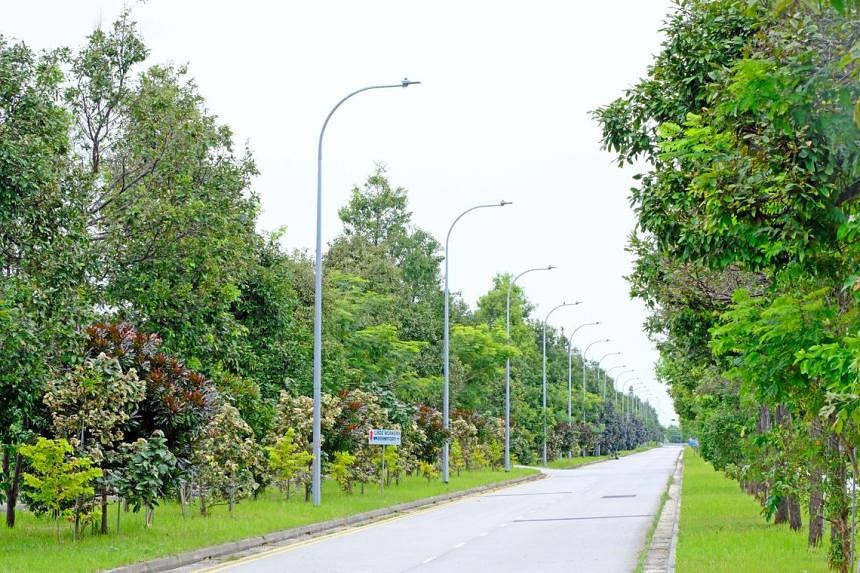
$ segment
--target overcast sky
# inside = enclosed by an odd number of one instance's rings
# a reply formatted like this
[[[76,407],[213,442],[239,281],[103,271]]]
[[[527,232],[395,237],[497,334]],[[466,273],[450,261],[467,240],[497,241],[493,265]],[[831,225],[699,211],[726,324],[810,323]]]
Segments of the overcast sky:
[[[614,342],[592,347],[589,358],[621,350],[622,360],[606,359],[605,366],[628,364],[655,397],[662,424],[675,417],[664,387],[654,380],[655,349],[641,328],[646,312],[641,302],[630,299],[624,277],[632,267],[624,246],[635,221],[627,199],[635,169],[618,169],[599,147],[599,129],[589,114],[641,77],[659,47],[661,24],[670,7],[669,0],[604,0],[595,2],[405,1],[150,1],[132,7],[154,63],[188,63],[210,110],[234,129],[238,143],[251,146],[261,173],[253,185],[262,198],[261,229],[287,226],[286,247],[312,250],[314,242],[316,143],[321,124],[330,108],[344,95],[368,84],[395,83],[405,76],[424,83],[407,89],[382,90],[359,95],[338,110],[327,131],[324,152],[324,241],[341,232],[336,210],[347,200],[351,186],[362,182],[378,160],[387,163],[392,184],[407,187],[415,223],[444,241],[449,225],[459,213],[475,204],[507,200],[514,205],[477,211],[462,219],[451,237],[450,282],[471,306],[490,287],[493,275],[554,263],[559,270],[528,275],[520,281],[540,317],[562,301],[583,300],[583,305],[556,310],[549,322],[568,331],[580,324],[600,319],[604,325],[580,330],[575,341],[580,348],[601,337]],[[83,45],[85,35],[100,23],[108,26],[125,4],[115,0],[30,0],[5,4],[0,32],[40,48]]]

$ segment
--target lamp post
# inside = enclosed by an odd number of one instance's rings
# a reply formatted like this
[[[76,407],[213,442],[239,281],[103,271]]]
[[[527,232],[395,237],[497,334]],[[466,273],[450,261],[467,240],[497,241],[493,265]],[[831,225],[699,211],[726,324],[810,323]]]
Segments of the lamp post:
[[[625,419],[629,419],[631,416],[633,389],[632,382],[639,381],[639,378],[635,378],[624,381],[627,384],[631,384],[629,387],[628,393],[622,393],[622,412]],[[626,397],[626,408],[624,401]]]
[[[608,353],[601,357],[597,362],[597,368],[598,382],[600,382],[600,365],[603,360],[611,356],[621,355],[621,352],[611,352],[613,353]],[[606,376],[604,372],[603,380],[602,393],[602,397],[605,402],[606,396]]]
[[[595,322],[585,323],[576,327],[572,332],[568,340],[568,388],[569,392],[568,401],[568,412],[569,424],[572,424],[572,342],[575,334],[581,329],[588,326],[601,325],[600,320]]]
[[[510,357],[506,357],[505,384],[505,435],[504,458],[504,468],[506,472],[510,471],[510,437],[511,433],[510,420]],[[533,268],[522,272],[514,277],[509,283],[507,290],[506,305],[506,341],[510,344],[510,305],[512,289],[517,280],[526,274],[537,271],[548,270],[552,270],[557,268],[551,264],[546,267]]]
[[[551,309],[547,314],[543,322],[542,341],[542,369],[543,419],[543,435],[542,462],[544,466],[547,464],[547,391],[546,368],[546,330],[547,322],[552,313],[561,308],[568,306],[575,306],[581,304],[581,300],[573,303],[562,303]]]
[[[616,408],[618,405],[618,394],[620,393],[623,399],[623,395],[624,391],[623,388],[622,377],[632,374],[635,375],[636,372],[633,368],[629,370],[623,371],[617,375],[616,374],[615,381],[617,384],[619,389],[616,393]],[[623,401],[622,402],[622,409],[623,407]]]
[[[587,346],[583,352],[582,357],[583,368],[582,371],[582,384],[583,406],[583,412],[584,412],[586,397],[586,355],[589,349],[594,345],[608,342],[612,341],[608,338],[606,339],[598,340],[591,343]]]
[[[318,142],[317,181],[316,238],[315,269],[314,333],[313,378],[313,449],[312,472],[312,501],[314,506],[319,506],[321,502],[321,386],[322,318],[322,158],[323,140],[326,128],[335,111],[347,100],[360,93],[372,90],[394,88],[402,88],[421,83],[416,81],[410,81],[404,78],[399,84],[369,86],[357,90],[344,97],[331,109],[324,122],[321,129]]]
[[[462,217],[471,212],[479,209],[497,207],[503,207],[512,203],[503,200],[498,203],[477,205],[464,211],[457,216],[450,226],[446,236],[445,249],[444,309],[443,357],[444,371],[443,416],[443,426],[447,434],[449,427],[449,338],[449,243],[451,234],[456,224]],[[442,469],[442,481],[447,484],[449,480],[449,441],[447,435],[443,444]]]
[[[626,363],[621,365],[617,365],[612,367],[608,369],[604,372],[605,378],[608,378],[610,373],[620,368],[625,368],[627,367]],[[612,388],[613,392],[614,390],[614,385]],[[605,399],[605,392],[604,394],[604,401]]]

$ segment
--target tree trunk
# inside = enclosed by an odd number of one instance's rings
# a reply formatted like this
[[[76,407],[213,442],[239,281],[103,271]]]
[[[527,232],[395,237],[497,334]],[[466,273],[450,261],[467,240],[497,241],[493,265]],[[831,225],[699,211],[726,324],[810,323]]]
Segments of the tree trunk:
[[[816,547],[820,544],[823,534],[824,527],[823,504],[823,496],[820,484],[820,477],[816,472],[811,480],[810,487],[810,494],[809,507],[810,521],[808,539],[808,545],[812,547]]]
[[[783,523],[788,522],[792,530],[796,531],[800,530],[802,523],[799,501],[794,493],[789,493],[784,495],[779,505],[775,521],[777,523]],[[792,414],[788,407],[783,404],[779,404],[776,409],[774,422],[779,427],[785,431],[786,438],[783,441],[791,441],[791,435],[790,431],[792,423]],[[785,453],[792,445],[783,443],[783,449],[778,453],[776,470],[777,468],[778,475],[785,475],[786,471]]]
[[[750,481],[750,487],[753,495],[763,506],[769,494],[769,485],[766,480],[760,482]],[[771,416],[769,408],[765,405],[761,405],[757,425],[757,433],[762,434],[769,432],[771,427]]]
[[[100,534],[108,534],[108,497],[107,486],[102,488],[101,497],[101,521]]]
[[[201,488],[199,491],[200,501],[200,510],[201,516],[205,517],[207,516],[206,495],[205,488]]]
[[[834,434],[828,434],[827,502],[827,518],[831,525],[831,540],[829,552],[829,566],[841,573],[848,573],[851,567],[850,560],[851,539],[850,522],[850,503],[848,498],[846,462],[838,436]]]
[[[796,496],[790,496],[788,501],[789,517],[789,524],[791,529],[796,532],[802,528],[802,518],[800,504]]]
[[[16,519],[16,507],[19,490],[21,475],[22,459],[20,454],[16,454],[15,458],[14,467],[7,491],[6,500],[7,504],[6,509],[6,526],[12,529],[15,525]],[[8,461],[9,453],[4,453],[4,473],[9,476]]]
[[[186,506],[187,498],[186,500],[187,493],[186,488],[186,484],[183,480],[179,485],[178,489],[181,513],[182,518],[185,519],[186,517]]]
[[[822,473],[819,461],[823,445],[821,441],[822,431],[822,420],[816,416],[811,425],[810,436],[814,443],[815,449],[809,470],[809,522],[808,545],[815,548],[821,543],[824,529],[824,516],[823,512],[824,498],[822,488]]]
[[[788,522],[789,516],[789,499],[786,495],[780,499],[780,500],[776,511],[774,515],[774,524],[780,524]]]
[[[145,512],[145,528],[149,529],[152,525],[154,518],[154,507],[146,507]]]
[[[305,485],[305,502],[309,502],[311,498],[311,484],[306,482]]]
[[[74,508],[73,536],[74,541],[78,541],[80,538],[80,505],[79,500],[76,500]]]

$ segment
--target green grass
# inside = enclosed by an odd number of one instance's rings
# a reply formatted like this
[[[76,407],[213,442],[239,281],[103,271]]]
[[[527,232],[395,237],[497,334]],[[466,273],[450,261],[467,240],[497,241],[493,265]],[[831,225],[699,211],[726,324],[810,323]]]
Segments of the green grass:
[[[146,530],[143,526],[143,513],[122,513],[120,535],[113,534],[116,516],[116,506],[109,508],[111,534],[104,536],[87,534],[80,542],[73,542],[68,528],[63,527],[61,541],[57,543],[53,521],[40,519],[25,511],[19,511],[17,527],[10,530],[3,527],[0,531],[0,572],[87,572],[172,554],[229,541],[363,512],[387,506],[537,473],[532,469],[516,468],[509,473],[489,471],[464,472],[459,476],[453,474],[448,485],[437,480],[429,483],[421,477],[406,477],[399,486],[391,485],[382,495],[376,485],[367,486],[364,496],[357,491],[351,496],[344,495],[334,482],[326,481],[323,485],[323,504],[317,508],[303,501],[303,497],[292,496],[288,502],[277,490],[269,490],[257,500],[247,500],[238,504],[231,516],[225,506],[216,506],[208,518],[203,518],[191,507],[186,519],[182,519],[178,503],[167,503],[156,509],[153,529]]]
[[[612,459],[612,455],[603,455],[599,456],[590,456],[558,459],[549,461],[546,467],[553,469],[573,469],[578,467]],[[645,444],[633,450],[627,450],[617,453],[621,457],[635,453],[646,451],[655,447],[660,447],[653,444]]]
[[[684,471],[682,483],[681,511],[676,559],[677,573],[696,573],[704,571],[711,573],[828,572],[825,549],[809,550],[806,545],[807,531],[805,526],[801,532],[792,532],[787,525],[775,525],[767,523],[761,514],[760,505],[750,496],[741,491],[738,483],[717,472],[692,449],[686,448],[684,455]]]

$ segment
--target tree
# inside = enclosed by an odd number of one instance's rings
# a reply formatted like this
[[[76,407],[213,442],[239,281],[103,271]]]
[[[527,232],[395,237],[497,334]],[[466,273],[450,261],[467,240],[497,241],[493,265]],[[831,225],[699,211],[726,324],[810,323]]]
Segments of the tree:
[[[141,508],[145,508],[145,527],[150,528],[153,522],[154,512],[160,498],[164,496],[167,488],[174,479],[177,466],[177,460],[167,447],[163,433],[156,431],[149,439],[140,438],[131,444],[126,444],[126,464],[117,481],[117,488],[121,497],[132,506],[134,512],[138,512]],[[119,508],[117,518],[117,532],[119,529]]]
[[[21,454],[28,461],[31,471],[23,473],[23,480],[31,509],[37,513],[48,513],[54,518],[57,528],[57,538],[59,542],[59,518],[75,513],[74,539],[79,539],[78,514],[81,510],[79,498],[93,495],[92,481],[102,475],[101,469],[93,467],[89,458],[69,456],[73,451],[72,446],[64,439],[51,440],[40,437],[35,444],[25,444],[20,447]]]
[[[257,445],[253,440],[251,428],[241,419],[237,409],[225,403],[207,426],[203,434],[194,447],[194,457],[195,481],[200,491],[201,515],[206,516],[213,505],[226,502],[231,513],[237,500],[250,495],[258,486],[253,477],[253,468],[260,453]]]
[[[463,449],[460,440],[455,440],[452,441],[450,448],[450,465],[452,470],[456,472],[459,477],[461,470],[465,469],[466,466],[463,455]]]
[[[158,335],[139,331],[130,323],[113,323],[97,322],[87,328],[87,348],[89,356],[97,356],[102,353],[109,357],[116,357],[125,372],[133,368],[146,387],[144,399],[140,402],[136,417],[127,432],[130,439],[150,436],[156,431],[161,431],[167,440],[168,447],[181,461],[187,461],[192,455],[190,447],[213,417],[218,394],[212,382],[200,373],[189,369],[179,358],[159,352],[163,341]]]
[[[314,456],[301,449],[295,440],[295,432],[294,428],[289,428],[284,436],[277,441],[275,445],[267,448],[269,466],[274,474],[276,480],[285,491],[288,500],[290,495],[290,482],[302,473],[307,473],[307,469]]]
[[[845,390],[852,368],[820,368],[820,358],[837,365],[850,353],[847,337],[858,328],[855,303],[847,291],[856,284],[857,236],[851,230],[857,211],[858,124],[852,118],[859,92],[853,48],[856,38],[855,3],[749,3],[733,0],[683,2],[667,24],[667,38],[647,77],[615,101],[594,113],[604,129],[604,146],[617,154],[620,163],[643,158],[648,164],[630,198],[638,217],[638,232],[630,242],[638,261],[632,278],[633,294],[644,297],[654,311],[648,326],[660,342],[660,376],[668,381],[682,421],[710,437],[705,455],[717,465],[735,473],[765,507],[765,512],[799,527],[798,497],[809,497],[811,516],[820,515],[823,473],[834,489],[826,507],[832,526],[830,566],[846,572],[850,538],[846,525],[848,503],[843,482],[852,463],[847,446],[856,438],[855,424],[839,425],[840,399],[825,409],[825,397]],[[820,539],[820,526],[810,527],[810,544]]]
[[[345,451],[335,452],[334,459],[330,466],[330,474],[340,486],[344,492],[351,496],[352,493],[352,486],[354,479],[354,475],[352,467],[355,462],[355,456]]]
[[[17,445],[30,441],[33,435],[44,430],[45,422],[40,413],[41,396],[55,366],[65,364],[67,358],[77,354],[80,344],[75,327],[93,312],[85,279],[92,268],[84,207],[85,201],[68,162],[70,117],[57,100],[64,79],[61,69],[63,51],[54,51],[38,57],[24,43],[12,43],[0,35],[0,406],[0,448],[2,452],[2,488],[6,503],[6,525],[14,527],[17,497],[23,468]]]
[[[113,474],[120,464],[119,447],[124,438],[124,431],[145,395],[145,383],[138,379],[135,369],[123,373],[118,360],[102,353],[93,359],[87,359],[61,379],[52,381],[43,398],[44,403],[49,409],[55,434],[66,439],[79,454],[84,454],[103,470],[103,478],[99,483],[101,502],[101,533],[107,534],[107,502]]]

